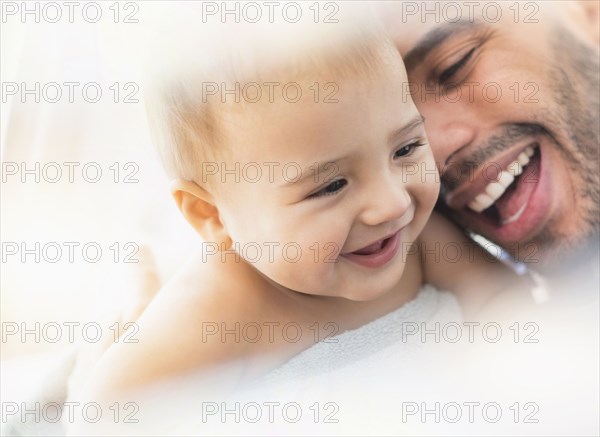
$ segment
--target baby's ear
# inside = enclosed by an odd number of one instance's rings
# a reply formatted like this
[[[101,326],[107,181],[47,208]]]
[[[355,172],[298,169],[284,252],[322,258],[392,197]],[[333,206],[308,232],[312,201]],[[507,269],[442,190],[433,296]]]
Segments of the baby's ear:
[[[219,211],[214,202],[212,195],[206,190],[193,182],[181,179],[172,182],[171,191],[178,207],[186,219],[199,234],[205,242],[213,242],[219,245],[219,247],[229,247],[231,244],[231,240],[225,227],[220,218]]]

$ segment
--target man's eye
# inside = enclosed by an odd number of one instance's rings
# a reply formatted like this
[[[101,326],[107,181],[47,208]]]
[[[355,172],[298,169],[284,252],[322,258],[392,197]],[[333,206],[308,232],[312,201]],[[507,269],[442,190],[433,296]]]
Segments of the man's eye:
[[[458,61],[448,68],[443,71],[438,77],[438,83],[443,84],[449,82],[452,77],[464,67],[473,55],[476,49],[476,46],[470,50]]]
[[[347,180],[343,179],[339,179],[333,181],[326,186],[320,190],[310,195],[309,194],[309,198],[313,198],[331,195],[338,193],[343,187],[347,185]]]
[[[394,154],[394,158],[399,158],[409,156],[412,154],[417,147],[420,147],[425,145],[424,143],[417,141],[412,143],[411,143],[404,146],[397,150]]]

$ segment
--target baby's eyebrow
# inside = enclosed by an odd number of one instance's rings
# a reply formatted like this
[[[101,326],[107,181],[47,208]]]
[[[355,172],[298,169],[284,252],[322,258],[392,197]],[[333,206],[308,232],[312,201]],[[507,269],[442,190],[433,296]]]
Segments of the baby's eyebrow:
[[[280,186],[287,187],[295,186],[310,178],[317,182],[321,182],[321,178],[331,179],[336,173],[339,168],[339,164],[349,159],[349,155],[335,159],[327,160],[316,162],[301,169],[301,176],[290,180],[287,180]],[[391,132],[388,136],[388,141],[390,144],[401,139],[416,128],[424,124],[425,118],[419,114],[410,120],[401,127]]]
[[[312,179],[315,182],[321,182],[324,176],[329,179],[336,174],[340,164],[345,161],[348,160],[349,156],[344,156],[334,159],[326,160],[319,162],[315,162],[302,168],[300,176],[285,181],[281,186],[284,187],[288,187],[295,186],[300,184],[308,179]]]
[[[419,114],[410,120],[404,125],[398,129],[391,132],[388,138],[388,142],[392,143],[404,137],[414,129],[424,124],[425,118]]]

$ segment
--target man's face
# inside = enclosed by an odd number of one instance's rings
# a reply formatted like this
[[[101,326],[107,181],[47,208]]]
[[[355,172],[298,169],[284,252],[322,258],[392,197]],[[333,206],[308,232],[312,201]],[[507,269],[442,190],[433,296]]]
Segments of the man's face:
[[[441,174],[443,207],[463,226],[501,244],[518,259],[554,265],[568,250],[589,241],[599,230],[599,177],[598,170],[599,118],[598,47],[577,20],[584,21],[585,17],[568,5],[553,6],[546,2],[527,8],[507,2],[496,2],[487,9],[483,3],[473,10],[463,9],[462,21],[455,21],[456,14],[441,2],[437,13],[422,14],[420,3],[411,2],[412,6],[386,18],[407,66],[409,81],[408,87],[418,108],[426,119],[426,129]],[[426,9],[433,11],[435,6],[430,2]],[[497,22],[498,11],[503,15]]]

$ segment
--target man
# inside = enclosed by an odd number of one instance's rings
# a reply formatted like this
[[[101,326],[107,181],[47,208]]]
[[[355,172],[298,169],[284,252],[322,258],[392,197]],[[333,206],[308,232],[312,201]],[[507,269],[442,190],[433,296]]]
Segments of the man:
[[[386,22],[405,61],[409,79],[407,87],[426,120],[426,128],[441,176],[442,190],[440,205],[461,226],[498,243],[516,258],[547,274],[568,261],[578,262],[598,247],[600,189],[599,174],[599,128],[600,119],[598,1],[549,2],[402,2],[382,6]]]

